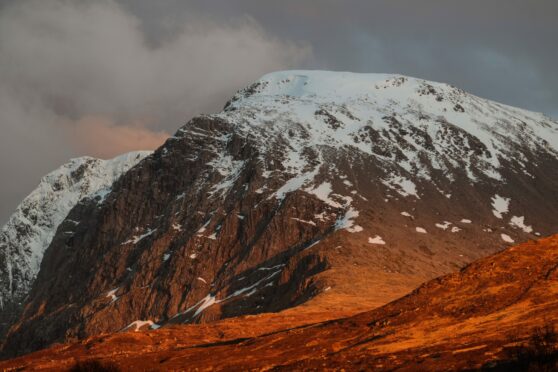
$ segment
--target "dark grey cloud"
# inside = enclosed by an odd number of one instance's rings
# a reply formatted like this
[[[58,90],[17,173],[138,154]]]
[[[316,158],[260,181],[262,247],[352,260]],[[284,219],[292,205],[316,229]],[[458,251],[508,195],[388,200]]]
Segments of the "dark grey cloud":
[[[312,49],[307,45],[271,35],[250,16],[241,15],[218,21],[190,13],[171,26],[164,37],[152,37],[137,16],[114,1],[18,0],[1,3],[0,9],[0,163],[0,223],[4,222],[22,198],[38,184],[40,177],[75,156],[84,155],[111,157],[121,152],[158,146],[187,119],[198,113],[217,111],[234,91],[269,71],[298,66],[301,61],[312,59]]]
[[[312,67],[318,68],[364,72],[391,72],[451,83],[478,95],[513,105],[558,116],[558,74],[555,67],[558,61],[558,49],[555,45],[558,39],[558,2],[554,0],[467,0],[284,0],[276,2],[253,0],[225,1],[198,0],[194,1],[177,1],[121,0],[124,5],[142,19],[147,30],[154,35],[164,36],[165,30],[159,21],[164,18],[167,25],[192,11],[225,20],[230,16],[250,15],[269,32],[282,38],[304,40],[312,46],[315,56]]]
[[[554,0],[380,0],[285,0],[279,1],[243,0],[106,0],[77,2],[64,0],[0,0],[0,174],[10,174],[0,184],[0,224],[46,171],[55,168],[69,157],[84,154],[107,156],[115,152],[154,144],[194,114],[219,110],[233,92],[268,71],[289,68],[310,68],[366,72],[399,73],[453,84],[480,96],[558,117],[558,76],[556,72],[558,29],[558,2]]]

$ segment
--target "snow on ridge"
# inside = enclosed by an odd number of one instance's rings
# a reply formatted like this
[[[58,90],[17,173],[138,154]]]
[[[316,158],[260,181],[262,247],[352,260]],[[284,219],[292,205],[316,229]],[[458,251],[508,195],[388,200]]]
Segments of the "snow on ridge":
[[[391,175],[389,178],[381,181],[387,187],[394,190],[401,195],[405,197],[410,196],[414,196],[418,199],[421,199],[417,193],[416,186],[414,182],[404,177]]]
[[[0,289],[0,294],[3,301],[9,299],[13,296],[22,296],[27,292],[38,272],[44,252],[50,243],[58,227],[64,220],[69,212],[77,203],[85,198],[100,197],[102,201],[110,191],[111,186],[120,176],[149,155],[151,151],[139,151],[124,154],[109,160],[104,160],[87,157],[75,158],[42,178],[37,188],[28,195],[21,203],[0,232],[0,246],[6,258],[3,269],[7,274],[8,278],[1,278],[3,285]],[[18,281],[17,290],[14,290],[14,281]],[[17,232],[25,231],[24,236]],[[78,224],[78,220],[73,223]]]
[[[381,74],[366,74],[347,72],[342,72],[299,70],[289,70],[269,73],[261,77],[258,82],[264,84],[261,94],[270,95],[282,95],[296,97],[308,97],[322,96],[331,98],[338,97],[349,97],[361,94],[365,94],[374,88],[376,84],[382,83],[391,78],[395,78],[401,75]]]
[[[214,159],[206,165],[213,167],[223,178],[220,182],[214,185],[213,186],[210,192],[210,195],[217,194],[221,194],[221,195],[232,187],[238,178],[244,166],[245,162],[241,160],[235,160],[229,155],[219,155]]]
[[[385,166],[386,173],[377,175],[378,182],[402,196],[420,199],[419,190],[428,183],[435,185],[436,174],[440,171],[452,182],[464,175],[473,183],[505,181],[500,173],[503,159],[520,163],[519,171],[523,174],[529,165],[524,162],[527,152],[552,151],[558,156],[558,123],[541,115],[503,105],[480,98],[448,85],[400,75],[386,74],[363,74],[342,72],[293,70],[275,72],[265,75],[253,84],[237,93],[228,103],[223,112],[208,116],[223,120],[233,125],[238,135],[254,137],[261,154],[269,154],[270,142],[277,149],[282,167],[273,166],[272,170],[282,182],[272,189],[269,182],[256,191],[280,202],[290,193],[300,190],[312,194],[332,208],[345,208],[345,216],[338,216],[336,225],[355,231],[363,229],[348,222],[359,213],[348,202],[336,197],[332,188],[334,174],[328,164],[336,152],[359,153],[369,155]],[[497,196],[493,203],[495,216],[502,216],[507,210],[505,199]],[[317,176],[326,174],[328,168],[330,175],[315,185]],[[221,172],[226,181],[233,172]],[[447,190],[438,190],[448,197]],[[265,178],[272,172],[266,169]],[[459,228],[455,226],[451,232],[457,232]]]
[[[393,130],[394,123],[406,132],[404,139],[407,144],[399,145],[407,159],[397,163],[416,178],[431,181],[431,168],[422,164],[420,155],[427,155],[433,169],[447,172],[450,179],[457,168],[464,171],[471,181],[480,182],[479,175],[498,181],[504,181],[500,173],[501,159],[515,160],[523,158],[515,155],[527,146],[529,152],[543,148],[558,155],[558,123],[540,114],[510,107],[480,98],[448,85],[400,75],[386,74],[365,74],[342,72],[293,70],[275,72],[265,75],[255,83],[236,94],[222,113],[214,115],[237,125],[239,129],[261,136],[281,135],[287,132],[304,132],[304,142],[296,136],[289,138],[289,144],[294,146],[286,156],[299,154],[305,143],[310,147],[331,146],[341,149],[348,146],[388,162],[396,161],[388,152],[373,152],[375,142],[354,140],[371,127],[384,139],[394,144],[390,137],[384,137],[384,131]],[[460,137],[461,147],[456,151],[448,152],[448,147],[457,148],[454,141],[447,142],[447,126],[461,130],[451,135]],[[434,140],[427,146],[411,134],[418,129]],[[403,193],[417,196],[415,188],[409,182],[401,185]],[[287,191],[301,187],[308,179],[295,178]],[[528,165],[523,159],[519,161],[525,172]],[[278,197],[284,196],[284,190],[280,190]]]
[[[308,193],[314,195],[327,204],[335,208],[341,208],[344,206],[330,198],[330,194],[332,193],[332,186],[330,182],[323,182],[318,186],[313,188],[311,187],[304,189]]]

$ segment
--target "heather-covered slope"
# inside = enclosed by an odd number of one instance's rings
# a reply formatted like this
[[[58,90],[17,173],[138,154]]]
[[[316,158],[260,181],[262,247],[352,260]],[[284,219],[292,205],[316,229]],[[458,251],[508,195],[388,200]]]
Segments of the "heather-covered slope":
[[[514,348],[525,346],[538,329],[557,326],[558,312],[558,236],[551,237],[509,248],[498,254],[477,261],[460,271],[425,283],[410,294],[378,309],[348,318],[319,323],[320,316],[310,317],[303,311],[296,316],[267,314],[226,320],[207,325],[182,325],[149,332],[130,332],[92,338],[72,345],[61,345],[0,364],[0,368],[18,368],[63,370],[81,362],[93,360],[128,370],[198,370],[321,370],[325,368],[349,370],[390,370],[427,371],[468,370],[497,365],[515,358]],[[511,370],[507,363],[502,370]]]
[[[299,71],[272,73],[234,96],[221,114],[193,118],[153,154],[118,180],[104,201],[79,203],[62,225],[71,238],[59,231],[45,255],[41,270],[21,317],[11,330],[4,350],[20,353],[40,348],[54,342],[147,325],[153,328],[181,322],[206,322],[234,316],[277,311],[293,307],[357,312],[387,303],[416,287],[419,283],[455,269],[513,243],[556,231],[558,224],[558,124],[546,117],[484,100],[447,85],[399,76]],[[82,222],[71,227],[69,220]]]

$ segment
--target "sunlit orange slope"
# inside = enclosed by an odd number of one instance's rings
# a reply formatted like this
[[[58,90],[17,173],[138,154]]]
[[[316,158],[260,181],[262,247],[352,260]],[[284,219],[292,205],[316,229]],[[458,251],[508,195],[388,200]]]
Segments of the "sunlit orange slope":
[[[235,318],[206,325],[176,326],[149,332],[134,332],[95,337],[76,344],[62,345],[1,363],[1,369],[68,369],[79,361],[96,360],[102,363],[111,363],[125,370],[222,369],[297,369],[301,368],[320,369],[324,367],[354,369],[369,367],[379,370],[393,368],[439,370],[473,368],[507,357],[505,348],[528,338],[535,328],[558,320],[558,235],[513,247],[495,255],[479,260],[460,271],[428,282],[406,296],[378,309],[351,317],[332,321],[322,321],[328,317],[341,314],[319,314],[295,309],[282,313]]]

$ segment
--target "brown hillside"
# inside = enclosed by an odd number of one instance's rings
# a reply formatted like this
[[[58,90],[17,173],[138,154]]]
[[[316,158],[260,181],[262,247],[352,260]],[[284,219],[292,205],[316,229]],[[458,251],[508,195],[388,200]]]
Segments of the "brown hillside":
[[[2,363],[1,369],[59,370],[72,367],[78,361],[96,360],[102,363],[112,363],[124,370],[135,370],[282,369],[350,369],[455,370],[475,368],[509,357],[508,349],[527,340],[536,328],[557,322],[558,317],[558,235],[513,247],[495,255],[479,260],[460,271],[428,282],[410,294],[378,309],[351,317],[332,321],[323,320],[342,313],[319,314],[296,308],[277,314],[266,314],[229,319],[211,324],[176,326],[148,332],[131,332],[95,337],[72,345],[61,345]]]

